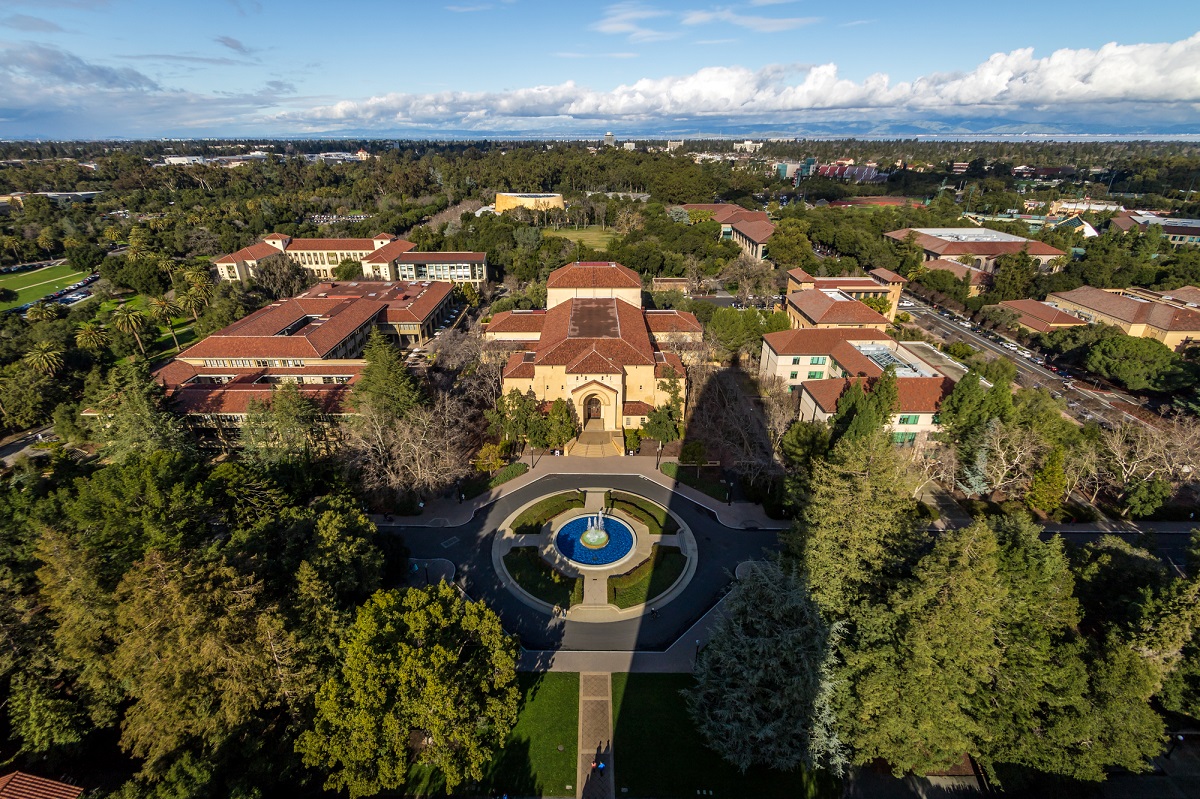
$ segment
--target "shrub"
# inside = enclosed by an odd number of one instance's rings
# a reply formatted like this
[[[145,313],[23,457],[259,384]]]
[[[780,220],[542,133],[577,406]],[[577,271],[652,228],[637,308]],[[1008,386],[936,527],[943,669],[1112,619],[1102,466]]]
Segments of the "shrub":
[[[641,497],[613,491],[608,502],[610,508],[621,511],[636,519],[647,526],[651,534],[675,534],[679,528],[673,517],[664,508]]]
[[[656,598],[668,590],[685,570],[687,559],[678,548],[654,545],[650,558],[625,574],[608,578],[607,589],[609,602],[620,608],[626,608],[646,603]]]
[[[639,450],[641,441],[641,432],[638,430],[625,429],[624,433],[625,447],[626,451],[635,451]]]
[[[510,575],[519,586],[534,597],[555,606],[567,608],[582,601],[583,583],[582,578],[572,578],[557,571],[542,559],[536,547],[519,547],[511,550],[504,556],[504,564]]]
[[[508,465],[495,474],[490,480],[488,484],[489,488],[495,488],[504,483],[526,473],[529,469],[528,465],[522,462],[516,462]]]

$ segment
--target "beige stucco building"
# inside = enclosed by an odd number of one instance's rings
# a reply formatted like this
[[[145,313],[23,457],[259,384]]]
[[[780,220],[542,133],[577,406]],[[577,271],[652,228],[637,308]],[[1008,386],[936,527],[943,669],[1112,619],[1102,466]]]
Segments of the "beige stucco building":
[[[317,280],[332,280],[336,266],[346,260],[360,262],[364,279],[388,281],[442,281],[479,287],[488,280],[486,254],[482,252],[462,252],[432,253],[415,251],[413,243],[389,234],[379,234],[370,239],[346,238],[296,238],[273,232],[256,243],[213,260],[219,279],[230,281],[243,281],[253,278],[259,261],[270,256],[282,254]]]
[[[787,294],[815,289],[837,291],[861,302],[864,298],[882,298],[887,301],[888,307],[884,314],[888,321],[894,320],[903,289],[908,281],[899,274],[883,268],[873,269],[865,276],[814,277],[801,268],[788,271]]]
[[[485,338],[505,343],[512,349],[503,372],[503,391],[531,392],[545,404],[562,398],[570,403],[587,431],[620,434],[623,429],[640,429],[652,409],[669,401],[669,395],[658,384],[673,374],[679,377],[686,396],[686,369],[677,349],[698,340],[703,330],[693,314],[674,311],[646,311],[641,304],[641,280],[635,272],[617,263],[573,263],[552,272],[548,281],[547,310],[498,312],[487,325]]]
[[[1043,242],[984,228],[969,227],[965,228],[907,228],[889,232],[884,236],[902,243],[911,238],[913,242],[922,249],[925,261],[931,261],[941,259],[954,260],[991,274],[995,272],[995,260],[1003,255],[1025,252],[1036,264],[1040,271],[1053,271],[1066,253]]]
[[[1047,296],[1047,303],[1091,323],[1100,323],[1118,326],[1130,336],[1154,338],[1173,350],[1179,350],[1200,341],[1200,288],[1186,286],[1167,292],[1159,292],[1133,287],[1125,289],[1101,289],[1089,286],[1083,286],[1069,291],[1053,293]]]
[[[565,208],[564,200],[562,194],[546,193],[497,193],[495,198],[494,209],[497,214],[516,209],[521,208],[533,211],[545,211]]]

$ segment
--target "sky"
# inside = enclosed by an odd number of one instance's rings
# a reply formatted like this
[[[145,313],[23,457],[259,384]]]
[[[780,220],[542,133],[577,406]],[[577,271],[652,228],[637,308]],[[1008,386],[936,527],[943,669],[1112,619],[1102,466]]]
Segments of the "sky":
[[[726,135],[769,130],[783,135],[820,126],[851,131],[900,125],[944,125],[973,128],[1034,127],[1082,133],[1114,129],[1200,134],[1200,2],[1158,2],[1148,12],[1127,2],[1100,0],[1080,6],[962,2],[816,2],[812,0],[743,0],[734,3],[495,0],[313,2],[301,0],[0,0],[0,138],[391,136],[537,135],[548,136]]]

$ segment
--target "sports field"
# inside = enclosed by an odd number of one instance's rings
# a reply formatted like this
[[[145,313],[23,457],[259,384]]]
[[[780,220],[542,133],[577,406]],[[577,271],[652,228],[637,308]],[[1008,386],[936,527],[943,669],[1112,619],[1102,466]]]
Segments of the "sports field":
[[[599,250],[605,249],[616,234],[611,228],[602,229],[598,226],[590,226],[582,228],[577,228],[565,226],[557,230],[551,227],[541,228],[543,237],[554,236],[571,240]]]
[[[0,288],[8,288],[18,292],[18,298],[12,302],[0,303],[0,310],[25,304],[39,299],[83,279],[88,273],[76,270],[68,264],[62,264],[28,272],[0,275]]]

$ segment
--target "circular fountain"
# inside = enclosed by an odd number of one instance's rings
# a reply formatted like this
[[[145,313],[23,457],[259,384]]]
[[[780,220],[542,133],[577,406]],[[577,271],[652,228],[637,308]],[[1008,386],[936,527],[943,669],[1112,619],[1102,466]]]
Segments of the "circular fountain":
[[[617,562],[629,554],[634,545],[634,534],[630,525],[601,511],[596,514],[578,517],[564,524],[555,535],[555,546],[565,558],[581,566],[604,566]]]

